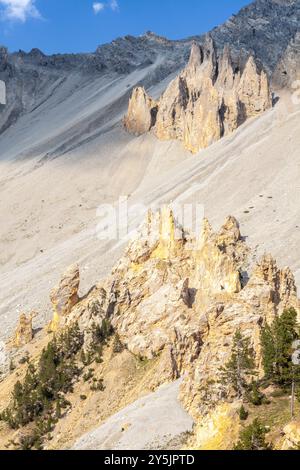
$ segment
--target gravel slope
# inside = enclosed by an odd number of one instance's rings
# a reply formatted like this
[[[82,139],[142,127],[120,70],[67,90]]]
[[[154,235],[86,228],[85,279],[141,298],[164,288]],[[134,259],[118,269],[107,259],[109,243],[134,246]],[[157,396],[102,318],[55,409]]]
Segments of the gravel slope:
[[[156,392],[138,400],[107,420],[104,424],[95,430],[83,436],[74,445],[73,450],[127,450],[166,449],[170,447],[180,449],[184,438],[184,434],[192,431],[193,427],[193,420],[183,409],[177,398],[179,392],[180,380],[169,385],[165,385],[159,388]]]

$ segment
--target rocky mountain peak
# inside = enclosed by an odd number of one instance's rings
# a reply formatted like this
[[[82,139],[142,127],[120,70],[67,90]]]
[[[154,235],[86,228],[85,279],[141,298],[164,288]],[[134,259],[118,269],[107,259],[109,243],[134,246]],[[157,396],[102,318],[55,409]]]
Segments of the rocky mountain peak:
[[[195,68],[200,67],[203,62],[203,53],[202,49],[199,44],[195,41],[194,40],[192,44],[191,51],[188,66],[186,67],[191,68]]]

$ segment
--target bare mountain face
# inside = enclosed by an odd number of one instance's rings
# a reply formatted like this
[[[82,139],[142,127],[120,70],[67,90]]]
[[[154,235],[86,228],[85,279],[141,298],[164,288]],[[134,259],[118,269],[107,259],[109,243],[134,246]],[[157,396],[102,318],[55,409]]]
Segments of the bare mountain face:
[[[2,132],[18,119],[20,115],[32,111],[50,98],[53,93],[59,93],[70,75],[79,75],[86,81],[110,73],[120,76],[156,63],[159,57],[165,58],[143,83],[147,87],[157,83],[174,71],[180,70],[187,60],[192,39],[172,41],[148,32],[144,36],[138,37],[127,36],[116,40],[109,44],[99,46],[94,53],[84,54],[72,54],[47,56],[35,48],[28,54],[22,51],[10,55],[3,46],[0,52],[0,79],[6,82],[8,90],[8,105],[2,110],[0,117],[0,128]],[[211,33],[220,53],[226,44],[230,47],[237,62],[253,53],[271,75],[279,60],[299,29],[300,19],[300,0],[257,0],[241,10],[238,14],[231,17],[225,24],[215,28]],[[194,37],[200,43],[204,43],[204,36]],[[74,87],[83,85],[78,83]]]
[[[142,201],[149,201],[153,198],[147,195],[147,187],[151,188],[158,177],[170,180],[166,173],[173,168],[176,181],[175,167],[190,156],[174,143],[155,143],[150,135],[137,138],[126,135],[121,124],[132,90],[141,85],[153,96],[153,104],[145,103],[145,96],[140,94],[141,107],[156,107],[156,101],[187,63],[193,39],[171,41],[149,32],[138,38],[128,36],[99,47],[94,53],[47,56],[37,49],[27,53],[21,51],[11,54],[3,47],[0,51],[0,79],[7,83],[7,105],[0,108],[0,124],[1,186],[0,213],[4,215],[6,223],[1,225],[0,232],[3,248],[0,253],[1,270],[5,275],[3,312],[14,306],[16,301],[11,294],[14,284],[9,279],[10,268],[14,270],[20,282],[34,270],[26,263],[37,262],[40,267],[51,264],[56,257],[50,250],[74,237],[70,251],[62,247],[54,269],[49,268],[49,272],[77,260],[78,253],[84,253],[78,246],[88,237],[89,248],[85,247],[86,252],[94,253],[100,246],[99,242],[92,243],[96,209],[100,203],[116,201],[120,194],[138,194]],[[287,53],[293,74],[298,51],[289,52],[299,26],[299,1],[284,2],[261,0],[249,5],[225,23],[212,31],[211,35],[216,45],[216,63],[220,64],[225,44],[229,45],[232,56],[232,69],[235,76],[237,63],[243,68],[250,53],[254,54],[256,65],[260,63],[271,74]],[[240,211],[239,218],[244,217],[245,193],[237,195],[228,212]],[[279,135],[273,125],[278,121],[276,114],[279,107],[265,119],[267,129]],[[167,202],[174,188],[171,184],[162,190]],[[200,196],[209,211],[212,206],[206,197],[204,185]],[[153,116],[150,112],[142,130],[152,127]],[[211,218],[225,217],[226,213],[219,207]],[[100,275],[99,265],[92,261],[90,266]],[[216,126],[217,134],[228,133],[222,126]],[[204,46],[204,35],[196,38],[198,44]],[[189,142],[189,147],[197,149],[199,143]],[[198,127],[190,134],[198,139]],[[47,261],[34,261],[47,254]],[[263,184],[252,190],[262,192]],[[263,126],[261,126],[261,143],[263,147]],[[281,139],[277,146],[278,152],[283,144]],[[248,171],[256,170],[252,165],[248,165]],[[290,128],[296,134],[296,124]],[[232,194],[225,200],[232,201]],[[28,280],[27,289],[33,284]],[[216,194],[221,184],[217,183]],[[164,120],[163,111],[159,116]]]
[[[40,312],[39,318],[49,318],[43,289],[55,280],[55,272],[77,261],[86,267],[82,276],[82,287],[88,287],[111,268],[112,259],[116,260],[120,253],[118,245],[114,254],[113,242],[103,243],[95,237],[96,209],[101,203],[115,203],[120,195],[129,195],[129,202],[147,204],[165,202],[181,197],[188,202],[198,199],[203,203],[212,221],[219,223],[229,213],[236,215],[259,250],[265,250],[276,233],[279,248],[275,252],[282,262],[298,270],[298,263],[289,250],[282,247],[287,236],[297,249],[298,208],[289,202],[289,212],[271,206],[277,186],[277,174],[289,201],[296,201],[297,182],[290,184],[297,174],[298,117],[290,99],[263,115],[257,123],[243,124],[240,132],[226,135],[221,145],[202,152],[201,159],[191,160],[180,144],[170,141],[158,142],[149,134],[138,137],[128,135],[121,126],[133,88],[143,86],[153,98],[150,105],[142,92],[139,97],[141,107],[154,108],[142,130],[152,127],[157,99],[187,64],[193,39],[171,41],[149,32],[137,38],[128,36],[99,47],[94,53],[47,56],[37,49],[27,53],[20,51],[10,55],[4,47],[0,52],[0,77],[7,85],[7,106],[1,106],[0,121],[1,188],[0,212],[6,220],[0,229],[2,248],[0,255],[2,298],[0,310],[5,320],[4,334],[11,329],[11,314],[22,309],[24,302]],[[258,74],[264,68],[271,73],[284,56],[299,27],[299,1],[279,2],[266,0],[253,3],[210,33],[216,45],[216,64],[221,64],[221,57],[226,43],[231,48],[233,76],[239,63],[243,70],[249,55],[254,54]],[[289,160],[287,165],[281,155],[287,155],[285,132],[289,133]],[[195,183],[200,189],[189,197],[188,188]],[[198,36],[195,41],[204,48],[205,36]],[[254,181],[250,188],[242,175]],[[262,206],[262,201],[267,201],[267,215]],[[295,53],[289,54],[293,68]],[[228,131],[217,126],[217,134]],[[40,276],[32,278],[35,271],[41,272]],[[197,140],[198,128],[192,134]],[[283,227],[277,229],[280,219]],[[268,47],[272,43],[272,55]]]
[[[300,32],[298,32],[289,44],[286,50],[278,63],[273,76],[273,81],[274,85],[280,88],[297,88],[297,82],[300,78]]]
[[[249,52],[253,51],[257,59],[259,59],[267,70],[272,73],[279,59],[291,40],[299,30],[300,14],[300,4],[299,0],[257,0],[241,10],[238,14],[233,16],[226,22],[212,31],[212,37],[220,47],[228,44],[235,50],[237,55],[241,49]]]
[[[293,306],[299,315],[297,288],[300,284],[299,208],[300,110],[289,89],[298,74],[299,1],[258,0],[210,33],[216,46],[204,61],[201,53],[207,52],[204,36],[172,42],[152,33],[136,38],[129,36],[99,47],[95,53],[47,56],[38,50],[9,54],[5,48],[0,49],[0,77],[7,85],[7,105],[0,108],[0,215],[0,301],[1,339],[5,340],[17,331],[10,349],[0,342],[1,365],[7,369],[12,356],[18,367],[0,385],[1,411],[8,405],[15,382],[25,376],[27,355],[36,362],[53,333],[77,323],[83,336],[83,352],[94,344],[93,327],[101,327],[103,318],[112,322],[118,342],[108,342],[103,349],[103,362],[93,361],[94,377],[79,377],[73,391],[67,397],[71,404],[70,412],[56,424],[51,440],[45,444],[51,448],[90,447],[134,446],[141,434],[139,423],[145,421],[153,431],[144,445],[158,447],[168,436],[172,439],[192,428],[192,417],[197,426],[193,447],[231,448],[241,426],[237,411],[240,407],[233,390],[222,383],[220,368],[229,358],[235,332],[238,327],[254,348],[256,368],[261,375],[260,328],[280,316],[285,308]],[[178,93],[177,98],[188,98],[191,117],[197,98],[197,73],[215,84],[218,80],[238,82],[235,91],[265,88],[262,101],[269,101],[268,83],[273,79],[279,88],[279,100],[273,108],[260,106],[257,119],[248,119],[235,126],[239,114],[228,93],[223,97],[230,112],[216,132],[226,134],[194,157],[175,140],[159,141],[148,131],[159,116],[161,122],[171,116],[158,109],[158,98],[173,86],[191,80],[192,97]],[[137,205],[156,209],[169,204],[201,204],[206,216],[201,232],[195,234],[178,224],[170,210],[150,211],[141,232],[125,247],[127,239],[101,239],[96,228],[102,221],[97,210],[101,204],[116,208],[120,196],[127,196],[129,231],[138,228],[144,216],[131,210]],[[147,118],[136,122],[138,136],[127,133],[121,124],[133,89],[139,112]],[[0,428],[0,448],[22,436],[2,422]],[[181,376],[183,380],[139,402],[140,397]],[[190,48],[194,42],[192,58],[179,81],[178,75],[188,62]],[[282,429],[277,428],[276,446],[282,449]],[[169,424],[170,404],[178,420]],[[62,272],[66,272],[57,287],[50,292]],[[197,139],[201,128],[194,128],[193,136]],[[248,68],[251,72],[242,82],[242,75]],[[222,229],[213,230],[207,220]],[[256,109],[255,100],[245,104]],[[188,146],[199,149],[199,141]]]
[[[46,56],[37,48],[28,53],[21,51],[11,54],[3,46],[0,51],[0,79],[6,82],[7,90],[7,106],[1,108],[0,123],[1,133],[17,120],[20,115],[33,112],[43,104],[49,101],[53,95],[61,94],[61,100],[68,98],[64,89],[66,82],[71,82],[73,91],[98,78],[110,75],[111,79],[128,75],[134,71],[144,69],[158,62],[159,64],[147,79],[146,83],[148,87],[160,81],[178,68],[178,64],[184,63],[185,48],[184,44],[168,41],[149,33],[142,37],[136,38],[130,36],[116,40],[110,44],[99,47],[95,53],[87,54],[79,54]],[[167,57],[167,61],[160,61],[159,57]]]

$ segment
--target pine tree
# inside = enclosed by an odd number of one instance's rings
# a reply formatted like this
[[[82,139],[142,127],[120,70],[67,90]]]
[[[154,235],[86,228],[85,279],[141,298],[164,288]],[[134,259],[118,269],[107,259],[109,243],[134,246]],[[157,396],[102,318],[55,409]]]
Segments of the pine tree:
[[[260,391],[258,382],[253,380],[252,381],[250,385],[247,394],[247,398],[249,402],[256,406],[259,406],[266,402],[266,398],[264,394]]]
[[[255,419],[252,424],[246,427],[240,434],[240,439],[236,445],[235,444],[234,450],[239,450],[248,451],[246,450],[255,451],[272,450],[272,446],[266,442],[266,435],[268,431],[265,426],[261,424],[261,422],[257,419]]]
[[[261,329],[261,340],[263,360],[263,365],[266,378],[279,385],[289,385],[292,380],[293,374],[298,372],[292,364],[292,343],[299,338],[297,330],[297,313],[294,308],[284,310],[281,316],[276,317],[271,326],[267,325]]]
[[[52,421],[51,413],[60,415],[60,409],[69,406],[68,402],[62,397],[62,393],[72,392],[74,378],[78,377],[79,371],[75,361],[75,357],[81,348],[82,342],[82,337],[77,324],[64,331],[58,338],[53,338],[43,350],[39,359],[38,365],[29,364],[27,370],[23,383],[19,381],[15,384],[12,396],[12,400],[10,404],[2,414],[2,418],[14,429],[28,424],[41,418],[42,422],[48,416],[47,427],[45,429],[49,428]],[[54,406],[59,402],[56,408]]]
[[[250,345],[250,340],[242,336],[241,331],[237,330],[234,336],[232,349],[231,353],[231,357],[229,361],[222,370],[222,378],[227,385],[232,385],[239,398],[243,397],[247,389],[247,380],[249,376],[255,375],[255,369],[254,352]]]

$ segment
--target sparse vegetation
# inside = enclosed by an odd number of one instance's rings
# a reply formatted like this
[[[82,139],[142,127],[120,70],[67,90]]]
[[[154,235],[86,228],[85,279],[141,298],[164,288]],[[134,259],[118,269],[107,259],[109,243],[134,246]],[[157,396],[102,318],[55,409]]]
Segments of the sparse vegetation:
[[[261,451],[272,450],[272,445],[266,442],[266,434],[268,433],[268,429],[256,418],[252,423],[241,431],[240,436],[238,443],[234,446],[234,450],[253,451]]]
[[[112,327],[109,321],[103,318],[101,326],[95,323],[94,322],[92,326],[89,331],[91,337],[91,341],[88,350],[83,353],[83,357],[84,361],[81,361],[86,365],[90,365],[94,360],[97,364],[102,362],[103,346],[107,344],[107,340],[112,336],[114,332]]]
[[[97,379],[95,378],[94,377],[93,382],[90,388],[91,391],[104,391],[105,389],[104,385],[103,378]]]
[[[118,354],[120,353],[124,350],[124,346],[121,341],[118,333],[116,333],[114,337],[113,344],[113,352],[114,354]]]
[[[0,418],[7,423],[13,430],[34,425],[33,429],[23,434],[15,448],[26,449],[41,449],[46,435],[49,439],[57,421],[63,416],[63,411],[71,406],[65,395],[73,392],[73,386],[78,380],[87,364],[92,360],[98,361],[102,360],[102,350],[108,339],[114,332],[108,320],[103,320],[101,326],[94,324],[92,328],[92,341],[88,353],[90,361],[86,361],[86,354],[83,350],[84,337],[77,324],[66,329],[59,335],[54,337],[43,350],[37,363],[29,363],[24,380],[16,382],[13,390],[11,402],[7,408],[2,412]],[[84,381],[92,380],[91,391],[104,391],[103,379],[94,379],[94,369],[90,368],[83,376]],[[80,395],[81,401],[88,398],[84,395]],[[79,366],[80,362],[84,367]]]
[[[242,405],[239,411],[239,416],[241,421],[246,421],[248,418],[249,414],[248,412],[243,405]]]
[[[39,365],[29,364],[23,383],[17,380],[12,395],[12,401],[10,405],[2,414],[2,419],[8,422],[11,428],[16,429],[37,420],[40,416],[44,419],[40,422],[48,421],[54,416],[53,409],[53,403],[59,403],[61,407],[67,406],[63,397],[64,394],[73,390],[73,383],[75,378],[79,376],[80,371],[74,361],[75,356],[81,348],[83,343],[83,337],[79,330],[77,324],[62,333],[58,338],[54,337],[42,352],[38,364]]]

